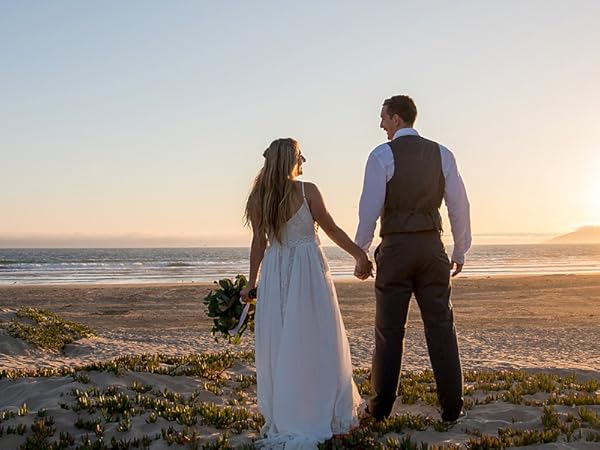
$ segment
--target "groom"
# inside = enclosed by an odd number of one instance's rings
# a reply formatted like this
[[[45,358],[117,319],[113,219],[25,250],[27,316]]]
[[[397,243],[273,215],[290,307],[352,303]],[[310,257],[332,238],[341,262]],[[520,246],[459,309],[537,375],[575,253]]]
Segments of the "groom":
[[[366,165],[364,184],[359,207],[359,222],[355,241],[363,250],[368,251],[372,242],[377,219],[380,218],[381,243],[374,252],[377,269],[375,284],[376,304],[375,333],[375,350],[372,363],[372,383],[374,394],[368,405],[370,414],[378,421],[390,415],[397,394],[410,296],[414,294],[421,312],[429,354],[435,377],[442,418],[447,423],[455,422],[462,414],[463,399],[462,394],[463,384],[462,373],[451,301],[450,271],[454,277],[462,271],[465,254],[471,245],[469,202],[454,156],[446,147],[420,136],[413,127],[417,114],[416,106],[410,96],[398,95],[385,100],[382,107],[380,127],[386,131],[389,142],[380,145],[371,152]],[[441,238],[442,222],[439,210],[444,198],[448,210],[454,243],[451,261],[446,253]],[[357,278],[365,279],[370,275],[355,271]]]

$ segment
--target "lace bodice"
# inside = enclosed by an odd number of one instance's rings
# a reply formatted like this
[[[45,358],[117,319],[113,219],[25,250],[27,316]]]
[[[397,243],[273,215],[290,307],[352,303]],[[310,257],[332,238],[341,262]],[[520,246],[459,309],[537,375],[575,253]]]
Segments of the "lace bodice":
[[[306,243],[319,243],[317,231],[318,230],[318,226],[314,220],[305,200],[299,209],[289,220],[285,226],[282,234],[281,243],[276,240],[270,240],[270,246],[294,247]]]
[[[270,245],[291,248],[306,243],[315,243],[319,244],[318,232],[318,226],[313,218],[304,195],[304,184],[302,184],[303,203],[296,213],[288,220],[284,227],[282,235],[281,243],[274,239],[269,239]]]

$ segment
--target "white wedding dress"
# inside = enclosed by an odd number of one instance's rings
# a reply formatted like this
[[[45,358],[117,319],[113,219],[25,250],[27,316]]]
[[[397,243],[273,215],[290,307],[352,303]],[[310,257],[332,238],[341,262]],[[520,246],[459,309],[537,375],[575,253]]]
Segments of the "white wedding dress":
[[[334,434],[347,432],[350,427],[358,424],[357,412],[361,399],[353,379],[349,346],[328,264],[320,245],[316,226],[305,198],[303,204],[285,226],[281,242],[271,241],[263,259],[257,293],[257,303],[255,317],[255,333],[258,406],[266,421],[262,431],[266,437],[254,443],[259,447],[273,449],[316,449],[318,443],[329,439]],[[304,184],[301,191],[304,198]]]

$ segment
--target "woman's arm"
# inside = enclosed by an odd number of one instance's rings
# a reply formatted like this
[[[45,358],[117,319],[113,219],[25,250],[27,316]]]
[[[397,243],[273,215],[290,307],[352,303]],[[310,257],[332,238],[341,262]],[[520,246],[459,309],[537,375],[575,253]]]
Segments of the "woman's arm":
[[[357,270],[362,274],[371,273],[372,269],[372,264],[369,260],[367,255],[359,246],[355,244],[343,230],[339,228],[326,208],[323,198],[317,186],[311,183],[305,183],[305,193],[310,210],[314,218],[319,225],[332,240],[337,245],[348,253],[353,256],[357,264]]]
[[[249,291],[256,288],[258,273],[261,262],[262,262],[267,244],[267,239],[265,234],[259,231],[257,225],[259,222],[259,217],[257,217],[258,212],[255,207],[251,209],[250,221],[253,231],[253,235],[250,253],[250,270],[248,282],[248,287],[241,291],[240,295],[245,302],[252,301],[248,297]]]
[[[258,271],[264,255],[267,244],[266,236],[254,233],[252,241],[250,255],[250,270],[248,284],[250,289],[248,290],[256,288],[256,284],[258,275]]]

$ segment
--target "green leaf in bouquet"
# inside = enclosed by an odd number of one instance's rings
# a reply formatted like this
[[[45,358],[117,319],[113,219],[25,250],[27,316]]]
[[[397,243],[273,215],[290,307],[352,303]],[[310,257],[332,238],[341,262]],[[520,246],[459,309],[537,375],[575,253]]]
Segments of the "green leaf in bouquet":
[[[218,284],[221,288],[226,290],[231,288],[233,285],[232,281],[229,279],[222,279],[218,281]]]
[[[248,286],[247,280],[244,275],[238,274],[233,281],[231,279],[225,278],[215,282],[216,288],[212,290],[204,297],[203,302],[206,305],[207,315],[213,319],[213,325],[211,332],[217,343],[220,338],[223,338],[234,344],[239,344],[241,336],[248,328],[253,329],[254,325],[254,315],[255,305],[251,304],[248,317],[237,334],[233,337],[229,335],[229,330],[236,327],[241,316],[244,306],[239,301],[241,290]]]
[[[219,298],[215,303],[220,311],[223,312],[227,310],[228,308],[228,299],[224,298]]]
[[[234,319],[230,317],[223,316],[219,318],[219,325],[224,327],[225,331],[230,329],[234,327],[235,325],[235,319]]]
[[[213,303],[209,304],[208,317],[216,317],[216,316],[220,315],[220,312],[217,304]]]
[[[208,305],[209,304],[211,303],[214,297],[213,292],[212,290],[211,290],[208,295],[204,297],[203,302],[203,303]]]
[[[235,285],[237,289],[241,290],[248,286],[248,282],[245,276],[241,274],[238,274],[235,279]]]
[[[232,296],[229,300],[228,305],[229,303],[229,308],[232,309],[236,308],[236,305],[241,305],[240,298],[239,294]]]

